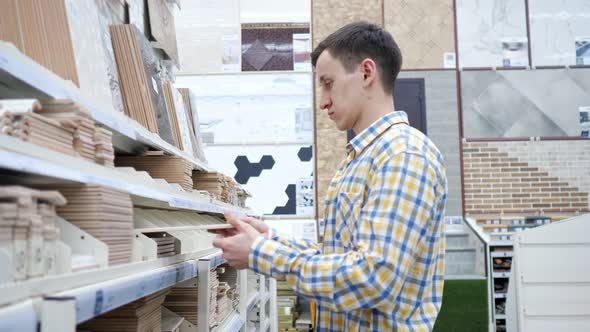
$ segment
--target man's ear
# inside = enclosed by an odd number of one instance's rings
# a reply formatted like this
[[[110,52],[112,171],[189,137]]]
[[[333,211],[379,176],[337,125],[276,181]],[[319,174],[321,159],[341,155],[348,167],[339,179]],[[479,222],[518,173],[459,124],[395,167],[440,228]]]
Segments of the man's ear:
[[[361,73],[363,76],[363,82],[364,80],[363,86],[369,86],[374,83],[377,79],[377,75],[378,75],[376,63],[372,59],[368,58],[366,58],[361,62],[360,67]]]

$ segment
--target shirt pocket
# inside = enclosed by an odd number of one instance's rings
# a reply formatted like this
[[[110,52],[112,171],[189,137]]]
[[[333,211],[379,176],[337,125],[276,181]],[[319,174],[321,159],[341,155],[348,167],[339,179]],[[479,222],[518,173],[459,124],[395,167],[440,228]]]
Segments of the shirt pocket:
[[[344,251],[357,250],[356,235],[358,233],[359,221],[362,203],[362,194],[358,192],[340,192],[338,195],[336,216],[335,235],[334,234],[336,242],[341,244],[340,246]]]

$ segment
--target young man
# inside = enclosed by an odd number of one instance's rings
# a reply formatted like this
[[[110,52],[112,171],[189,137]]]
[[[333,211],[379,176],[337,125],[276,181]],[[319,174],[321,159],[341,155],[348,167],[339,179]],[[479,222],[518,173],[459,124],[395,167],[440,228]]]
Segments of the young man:
[[[353,129],[357,135],[347,146],[348,154],[333,178],[327,193],[324,241],[321,245],[280,237],[261,222],[251,218],[226,217],[236,228],[232,233],[216,238],[213,245],[223,250],[225,259],[236,268],[248,268],[268,276],[284,276],[296,293],[316,301],[318,306],[317,331],[431,331],[442,302],[444,263],[444,225],[442,221],[446,195],[446,177],[441,155],[432,142],[420,132],[410,127],[405,113],[393,111],[393,87],[402,63],[401,53],[390,34],[373,24],[360,22],[344,26],[321,42],[312,54],[312,63],[321,88],[320,107],[326,111],[339,130]]]

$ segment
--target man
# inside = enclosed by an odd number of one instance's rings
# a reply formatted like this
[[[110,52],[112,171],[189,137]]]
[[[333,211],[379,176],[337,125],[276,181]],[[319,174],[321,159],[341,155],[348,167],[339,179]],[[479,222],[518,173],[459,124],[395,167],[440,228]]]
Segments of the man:
[[[420,132],[410,127],[405,113],[393,111],[393,87],[402,63],[401,53],[390,34],[373,24],[361,22],[347,25],[332,34],[319,44],[312,54],[312,63],[321,88],[320,106],[341,131],[351,129],[358,135],[347,144],[348,154],[332,180],[327,193],[324,240],[322,245],[280,237],[261,222],[251,218],[240,218],[227,214],[228,221],[235,226],[235,230],[215,239],[214,245],[223,250],[225,259],[236,268],[248,268],[268,276],[284,276],[295,292],[318,302],[317,331],[432,331],[442,300],[444,264],[444,224],[442,220],[446,194],[446,180],[442,157],[432,142]]]

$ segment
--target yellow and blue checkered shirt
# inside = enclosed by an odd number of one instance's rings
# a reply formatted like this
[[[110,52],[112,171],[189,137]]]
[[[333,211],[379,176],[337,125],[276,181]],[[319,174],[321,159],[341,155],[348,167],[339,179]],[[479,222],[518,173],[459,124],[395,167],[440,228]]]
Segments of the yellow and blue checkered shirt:
[[[271,276],[284,276],[295,292],[317,302],[317,331],[431,331],[441,306],[443,289],[444,259],[444,225],[443,218],[447,187],[445,171],[441,154],[430,140],[420,132],[409,126],[405,112],[392,112],[382,117],[358,135],[347,145],[348,155],[337,171],[329,187],[326,200],[324,242],[320,245],[306,241],[283,238],[271,231],[270,238],[258,237],[250,250],[249,265],[254,271]]]

